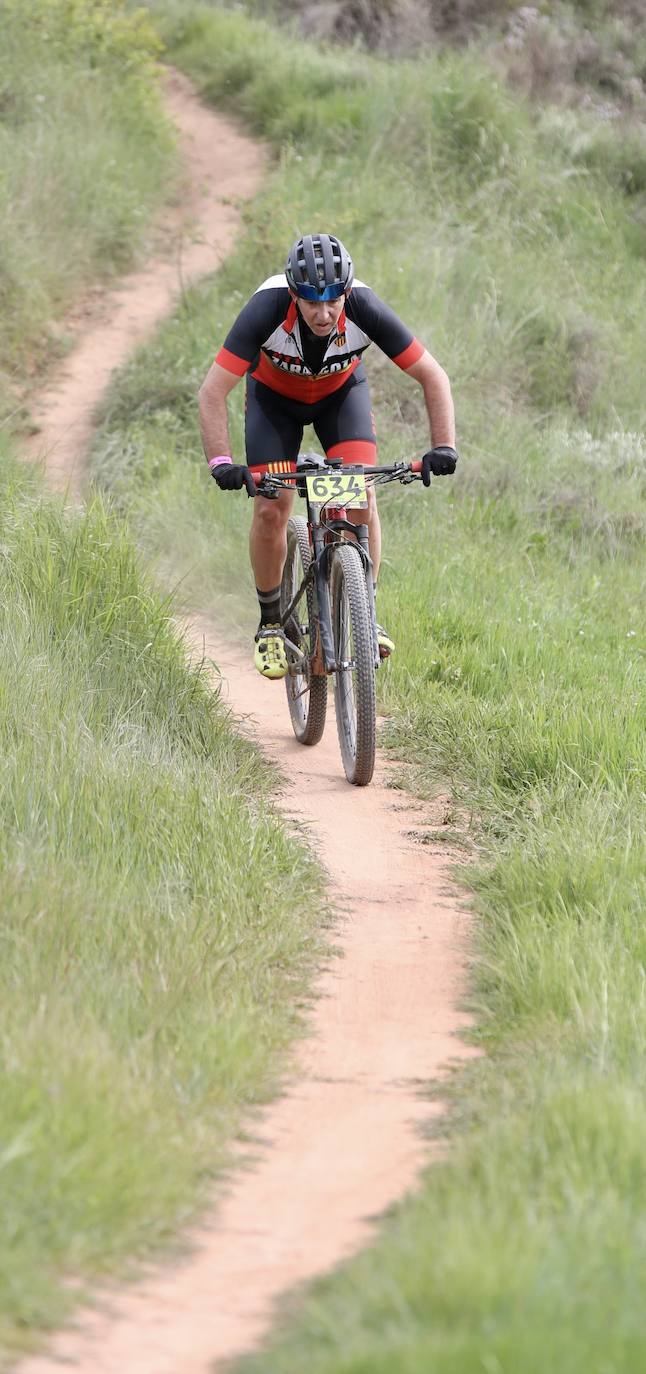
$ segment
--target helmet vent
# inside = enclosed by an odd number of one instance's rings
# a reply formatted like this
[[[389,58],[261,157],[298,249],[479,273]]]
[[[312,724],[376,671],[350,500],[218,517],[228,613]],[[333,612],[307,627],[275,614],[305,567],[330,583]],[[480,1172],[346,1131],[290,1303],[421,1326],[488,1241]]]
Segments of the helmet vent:
[[[308,298],[312,289],[322,296],[336,287],[336,294],[350,289],[354,275],[352,261],[342,243],[333,236],[325,234],[306,235],[294,244],[290,252],[285,269],[288,285],[299,295],[299,288],[305,288]]]

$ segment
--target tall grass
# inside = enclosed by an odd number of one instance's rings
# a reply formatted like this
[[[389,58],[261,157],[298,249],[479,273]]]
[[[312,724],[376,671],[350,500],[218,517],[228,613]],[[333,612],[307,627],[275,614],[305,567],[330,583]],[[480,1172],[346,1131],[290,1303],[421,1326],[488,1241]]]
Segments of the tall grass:
[[[388,1222],[380,1245],[315,1290],[294,1326],[249,1369],[339,1371],[436,1370],[638,1371],[644,1362],[641,1290],[644,1274],[641,1071],[646,1027],[644,1000],[644,558],[646,502],[643,387],[645,271],[640,190],[586,150],[603,131],[588,113],[531,107],[497,83],[482,49],[396,65],[355,53],[307,49],[257,22],[215,7],[154,6],[172,50],[213,99],[227,102],[277,143],[275,182],[247,216],[247,236],[211,288],[201,288],[114,390],[96,457],[97,469],[166,571],[220,613],[245,589],[247,502],[210,493],[195,424],[195,393],[234,313],[265,274],[277,270],[293,237],[312,226],[329,225],[350,244],[359,274],[390,301],[449,369],[457,398],[462,465],[456,482],[396,494],[384,507],[386,562],[380,582],[380,614],[396,637],[399,651],[381,680],[382,703],[391,715],[386,739],[402,762],[402,780],[423,796],[450,784],[464,829],[479,855],[465,875],[477,912],[471,1001],[488,1055],[454,1084],[451,1157],[429,1174],[422,1193]],[[421,452],[428,438],[418,391],[378,356],[369,361],[383,458]],[[235,451],[241,455],[241,395],[232,406]]]
[[[127,535],[96,500],[84,516],[68,516],[2,457],[0,472],[0,751],[0,860],[2,871],[0,1038],[0,1345],[5,1353],[26,1340],[28,1331],[59,1318],[87,1276],[113,1272],[168,1241],[204,1198],[207,1183],[221,1168],[242,1113],[274,1088],[297,1022],[299,994],[316,953],[321,891],[315,867],[272,810],[273,775],[235,731],[202,669],[190,669],[170,614],[142,574]]]
[[[101,0],[32,0],[28,6],[6,0],[0,10],[0,219],[3,245],[0,266],[0,310],[4,321],[0,349],[0,378],[4,377],[3,405],[11,405],[6,389],[9,378],[24,381],[25,370],[43,360],[48,350],[65,345],[50,327],[82,289],[125,268],[146,239],[152,212],[167,193],[174,165],[172,133],[161,111],[153,60],[159,46],[152,29],[139,18],[126,15],[121,4],[107,5]]]

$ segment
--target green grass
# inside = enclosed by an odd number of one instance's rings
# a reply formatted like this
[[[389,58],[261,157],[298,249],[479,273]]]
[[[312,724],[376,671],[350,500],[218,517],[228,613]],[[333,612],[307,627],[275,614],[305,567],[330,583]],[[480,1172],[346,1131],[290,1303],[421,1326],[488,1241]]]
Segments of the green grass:
[[[93,1280],[136,1269],[138,1261],[168,1245],[203,1204],[253,1106],[272,1093],[284,1072],[320,941],[325,909],[319,873],[306,851],[273,810],[276,777],[237,735],[205,670],[190,669],[174,623],[175,603],[162,602],[141,569],[125,529],[97,497],[85,515],[68,515],[17,468],[9,450],[9,429],[19,419],[26,386],[37,384],[42,364],[69,345],[55,322],[85,287],[123,271],[145,247],[152,211],[169,192],[175,172],[174,137],[162,113],[155,62],[160,45],[144,14],[105,0],[5,0],[0,12],[0,300],[4,327],[0,353],[0,411],[7,416],[0,439],[0,860],[3,878],[0,977],[0,1364],[62,1317]]]
[[[0,309],[4,320],[0,350],[0,402],[5,411],[13,409],[9,382],[24,382],[25,372],[67,345],[53,324],[88,285],[115,275],[131,263],[149,233],[151,214],[167,194],[174,169],[174,136],[162,113],[153,61],[158,45],[153,32],[140,18],[126,15],[120,3],[108,4],[103,0],[31,0],[29,5],[6,0],[0,12],[0,218],[3,246],[0,267]]]
[[[234,730],[204,670],[190,669],[170,612],[142,574],[127,534],[96,500],[85,515],[67,515],[13,467],[5,453],[0,468],[0,750],[0,858],[3,876],[0,978],[0,1194],[0,1345],[6,1354],[28,1339],[29,1331],[58,1320],[89,1278],[115,1273],[165,1244],[205,1199],[207,1186],[226,1162],[228,1145],[253,1106],[275,1088],[297,1027],[308,975],[320,950],[321,892],[318,870],[272,809],[275,776]]]
[[[387,1221],[380,1244],[316,1288],[249,1370],[357,1374],[383,1370],[637,1372],[645,1361],[641,1298],[645,1265],[642,1072],[645,1037],[643,908],[645,893],[644,629],[646,482],[642,366],[645,340],[644,200],[637,180],[622,175],[621,137],[586,112],[528,105],[495,81],[482,46],[399,65],[347,51],[327,54],[219,7],[154,6],[175,60],[279,146],[275,178],[246,216],[246,237],[213,284],[200,289],[113,389],[96,453],[96,473],[126,510],[163,576],[179,580],[185,597],[224,614],[245,596],[251,624],[254,609],[244,541],[249,505],[210,489],[196,428],[196,390],[234,314],[263,276],[279,267],[294,236],[312,226],[329,225],[351,245],[358,272],[390,300],[447,368],[455,385],[462,461],[456,481],[398,493],[383,502],[386,560],[380,584],[380,615],[398,640],[398,652],[381,681],[382,704],[392,716],[385,739],[401,762],[402,782],[424,796],[449,785],[480,855],[467,875],[476,914],[471,1002],[486,1055],[452,1085],[451,1156],[430,1171],[422,1191]],[[377,356],[369,364],[383,458],[421,453],[428,440],[418,391]],[[232,403],[234,450],[241,456],[242,396]]]

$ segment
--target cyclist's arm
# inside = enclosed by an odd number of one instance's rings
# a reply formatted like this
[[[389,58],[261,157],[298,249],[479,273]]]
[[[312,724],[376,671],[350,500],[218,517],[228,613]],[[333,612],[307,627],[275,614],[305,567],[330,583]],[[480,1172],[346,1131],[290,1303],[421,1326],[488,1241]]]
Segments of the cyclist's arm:
[[[422,386],[429,420],[432,446],[445,445],[455,448],[455,416],[451,388],[448,376],[436,359],[425,349],[421,357],[404,371]]]
[[[442,445],[455,446],[455,425],[453,404],[450,385],[447,375],[438,363],[393,311],[365,283],[357,283],[348,297],[347,309],[348,317],[355,322],[400,369],[419,382],[423,389],[431,433],[432,446]]]
[[[284,316],[289,304],[289,291],[284,277],[270,278],[259,288],[243,308],[231,328],[199,392],[200,429],[207,459],[221,455],[230,455],[227,410],[227,395],[246,373],[254,367],[263,343],[277,327]]]
[[[231,454],[228,426],[227,399],[229,393],[242,379],[214,361],[199,391],[199,417],[201,434],[205,455],[208,460],[215,456]]]

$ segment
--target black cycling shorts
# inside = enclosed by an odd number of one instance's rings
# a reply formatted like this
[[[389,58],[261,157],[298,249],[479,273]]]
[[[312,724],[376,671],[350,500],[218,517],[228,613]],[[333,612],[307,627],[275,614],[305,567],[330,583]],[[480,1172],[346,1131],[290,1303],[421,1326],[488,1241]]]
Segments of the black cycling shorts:
[[[316,403],[307,405],[281,395],[249,376],[247,380],[245,418],[246,459],[248,466],[256,469],[283,463],[294,463],[301,447],[304,426],[311,424],[327,457],[342,457],[346,463],[374,464],[376,456],[376,438],[368,384],[363,367],[359,366],[344,385]]]

